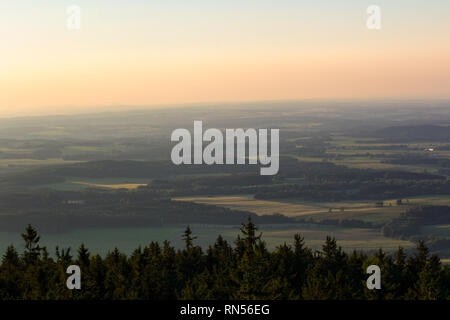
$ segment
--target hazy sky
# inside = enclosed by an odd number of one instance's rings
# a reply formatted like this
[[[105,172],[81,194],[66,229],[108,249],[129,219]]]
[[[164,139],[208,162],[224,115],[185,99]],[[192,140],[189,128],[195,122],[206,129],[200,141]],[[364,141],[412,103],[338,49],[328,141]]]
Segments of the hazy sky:
[[[0,116],[74,112],[88,106],[123,105],[144,105],[203,102],[327,98],[450,98],[450,1],[446,0],[353,0],[220,0],[96,0],[0,0]],[[381,30],[367,30],[367,7],[373,4],[381,6]],[[74,3],[81,8],[81,30],[68,30],[66,8]]]

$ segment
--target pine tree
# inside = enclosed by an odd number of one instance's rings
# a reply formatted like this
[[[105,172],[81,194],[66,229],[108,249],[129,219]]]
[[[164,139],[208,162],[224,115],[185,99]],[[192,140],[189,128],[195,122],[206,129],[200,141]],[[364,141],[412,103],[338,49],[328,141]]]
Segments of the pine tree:
[[[195,275],[200,273],[204,270],[203,259],[203,255],[202,250],[199,246],[194,246],[193,242],[197,237],[192,237],[192,231],[188,225],[183,235],[183,239],[185,242],[185,249],[179,253],[178,257],[180,269],[181,274],[184,281],[188,281],[194,278]]]
[[[18,253],[12,245],[7,247],[7,248],[5,253],[2,258],[2,263],[0,267],[0,300],[4,300],[17,298],[21,296],[23,276],[23,271],[20,259]]]
[[[248,253],[252,254],[258,241],[262,238],[262,233],[257,236],[256,235],[256,231],[257,233],[258,229],[255,224],[251,221],[251,217],[249,216],[246,224],[242,224],[240,230],[244,237],[244,241],[245,247]]]
[[[77,261],[80,266],[80,268],[84,268],[88,269],[89,268],[90,256],[89,250],[87,249],[83,243],[82,243],[79,248],[77,252],[78,253],[77,260]]]
[[[40,255],[42,250],[44,249],[39,246],[40,237],[38,235],[37,231],[30,225],[29,224],[26,228],[25,233],[21,235],[23,239],[25,242],[25,246],[24,259],[27,264],[31,264],[35,263],[37,259]]]
[[[442,273],[440,260],[438,256],[432,255],[430,259],[426,263],[424,267],[420,273],[418,277],[418,281],[416,285],[416,290],[418,299],[425,300],[431,300],[446,299],[446,289],[443,285]]]
[[[197,237],[192,237],[192,232],[189,225],[188,225],[186,229],[182,238],[185,242],[185,246],[187,250],[190,250],[193,246],[193,240],[197,239]]]
[[[295,257],[294,264],[295,273],[294,280],[294,285],[296,289],[297,294],[301,296],[302,288],[306,283],[306,278],[307,270],[308,266],[313,263],[313,254],[311,250],[305,246],[305,242],[303,237],[299,234],[294,234],[294,253]]]
[[[25,241],[25,250],[20,255],[12,245],[8,247],[2,257],[0,267],[0,299],[88,299],[92,300],[107,299],[301,299],[450,299],[450,267],[441,265],[439,257],[431,254],[423,242],[419,242],[415,254],[407,258],[402,248],[392,255],[380,250],[371,255],[355,252],[348,256],[337,244],[335,239],[327,237],[321,252],[313,252],[305,246],[303,237],[295,235],[293,245],[284,244],[270,252],[250,218],[247,223],[243,224],[234,249],[220,235],[205,255],[199,246],[194,245],[194,238],[188,226],[183,236],[186,245],[184,249],[177,250],[166,240],[161,247],[158,242],[153,242],[143,248],[139,247],[128,257],[116,248],[103,258],[99,255],[91,255],[84,245],[79,246],[76,262],[82,269],[82,290],[67,290],[65,284],[67,277],[66,266],[73,261],[69,250],[56,249],[56,257],[52,259],[45,247],[40,247],[38,233],[29,225],[22,236]],[[382,290],[368,290],[365,284],[367,278],[366,267],[374,263],[381,268]]]

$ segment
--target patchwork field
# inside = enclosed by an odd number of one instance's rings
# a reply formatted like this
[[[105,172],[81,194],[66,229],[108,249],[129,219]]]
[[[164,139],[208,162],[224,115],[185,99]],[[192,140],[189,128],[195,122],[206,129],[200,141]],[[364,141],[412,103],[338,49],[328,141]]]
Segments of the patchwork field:
[[[264,200],[254,199],[252,195],[238,195],[236,196],[214,196],[182,197],[176,198],[173,200],[182,201],[192,201],[198,203],[215,205],[233,209],[242,210],[253,212],[259,215],[279,213],[291,217],[313,218],[314,220],[329,219],[354,219],[380,224],[391,220],[407,210],[417,205],[425,205],[429,204],[440,205],[450,205],[450,196],[427,196],[404,199],[405,205],[396,205],[396,199],[384,201],[384,207],[376,207],[375,201],[321,202],[313,202],[289,200]]]
[[[352,168],[367,169],[404,170],[412,172],[420,173],[426,170],[431,173],[438,173],[438,167],[420,164],[421,165],[406,165],[386,163],[382,163],[383,158],[377,158],[377,154],[389,154],[394,155],[398,153],[389,150],[349,150],[351,151],[327,152],[327,155],[337,158],[328,160],[329,161],[337,165],[346,166]],[[295,158],[300,161],[309,162],[322,162],[324,158],[320,157],[312,157],[296,156]],[[372,158],[364,155],[368,153],[372,154]],[[344,156],[346,157],[339,158],[339,156]]]
[[[418,197],[408,198],[409,203],[415,205],[450,205],[450,195],[440,195],[436,196],[432,195],[427,195],[429,196],[424,196]]]
[[[400,247],[408,248],[416,246],[411,242],[383,237],[377,229],[349,228],[345,228],[329,226],[306,225],[299,228],[286,230],[268,231],[264,232],[264,237],[269,247],[274,247],[286,241],[286,239],[293,239],[294,235],[297,233],[301,234],[305,239],[306,244],[310,247],[316,250],[320,250],[327,236],[335,237],[339,244],[345,251],[360,250],[375,250],[382,248],[386,251],[394,251]],[[287,243],[293,242],[291,240]]]
[[[391,170],[394,169],[407,170],[407,171],[420,173],[426,170],[431,173],[437,173],[438,168],[432,166],[420,165],[401,165],[386,163],[382,163],[380,159],[364,157],[354,157],[341,160],[333,160],[332,162],[338,165],[342,165],[353,168],[368,169],[387,169]]]
[[[182,197],[176,198],[173,200],[182,201],[190,201],[203,204],[215,205],[238,210],[250,211],[259,215],[280,213],[290,217],[313,213],[321,210],[319,207],[313,204],[288,202],[274,201],[260,200],[254,199],[252,195],[237,195],[235,196],[218,196]]]
[[[378,143],[373,139],[366,139],[342,136],[333,136],[330,147],[326,151],[327,156],[334,158],[331,161],[336,164],[355,168],[368,169],[396,169],[405,170],[413,172],[422,172],[426,170],[431,173],[437,173],[439,168],[438,166],[420,164],[414,165],[409,165],[382,163],[382,161],[387,159],[386,156],[391,157],[404,155],[405,152],[413,156],[431,156],[445,159],[449,157],[449,151],[436,148],[436,147],[449,145],[445,143],[429,143],[425,142],[415,143]],[[314,158],[317,162],[322,158]],[[433,148],[432,153],[428,150]],[[403,148],[406,144],[408,148]],[[391,149],[396,146],[399,148]]]

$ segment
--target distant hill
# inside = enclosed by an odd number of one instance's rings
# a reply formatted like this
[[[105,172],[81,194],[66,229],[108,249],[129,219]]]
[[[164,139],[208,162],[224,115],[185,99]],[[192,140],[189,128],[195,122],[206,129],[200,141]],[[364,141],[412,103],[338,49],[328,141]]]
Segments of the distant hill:
[[[122,161],[108,160],[69,164],[43,166],[41,167],[28,169],[6,175],[0,178],[0,187],[5,187],[13,185],[26,185],[30,186],[64,182],[66,177],[75,177],[98,178],[112,177],[133,178],[165,178],[176,175],[215,173],[258,173],[259,166],[204,166],[192,165],[178,166],[166,161],[140,161],[126,160]]]
[[[403,142],[408,141],[427,141],[446,142],[450,142],[450,126],[426,125],[418,125],[416,126],[393,126],[375,130],[367,134],[367,136],[377,138],[383,139],[387,141]]]
[[[86,190],[80,191],[60,191],[45,189],[0,194],[0,231],[17,232],[24,229],[27,224],[31,224],[43,232],[64,232],[82,228],[154,227],[195,224],[226,225],[239,225],[245,222],[249,216],[259,224],[279,224],[294,223],[295,220],[279,214],[259,216],[252,212],[236,210],[215,206],[182,201],[174,201],[167,199],[157,199],[153,197],[151,190],[125,191]]]

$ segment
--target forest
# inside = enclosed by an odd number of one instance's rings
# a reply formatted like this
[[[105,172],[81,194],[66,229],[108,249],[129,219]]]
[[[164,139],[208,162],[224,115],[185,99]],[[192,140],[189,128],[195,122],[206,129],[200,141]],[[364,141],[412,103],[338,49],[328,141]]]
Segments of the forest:
[[[205,251],[194,243],[196,238],[189,225],[182,236],[186,247],[176,250],[166,241],[162,243],[152,242],[146,246],[137,248],[129,257],[115,248],[104,257],[91,252],[82,244],[75,253],[69,248],[57,248],[53,258],[47,248],[40,246],[40,235],[30,224],[23,233],[24,249],[20,254],[14,246],[9,246],[2,258],[0,269],[0,300],[28,299],[33,300],[117,300],[121,299],[134,300],[146,299],[157,300],[191,299],[210,300],[251,300],[260,299],[283,300],[439,300],[450,299],[450,267],[442,265],[438,256],[429,254],[428,248],[420,240],[415,252],[408,257],[401,247],[391,256],[380,250],[371,255],[355,251],[349,254],[343,251],[334,238],[327,237],[321,251],[313,251],[305,246],[303,236],[296,234],[292,243],[280,245],[273,251],[269,251],[256,225],[248,218],[247,223],[242,224],[241,232],[233,244],[227,242],[219,235],[216,241]],[[66,286],[66,267],[76,264],[81,268],[81,289],[69,290]],[[364,272],[368,266],[376,264],[381,268],[381,290],[369,290],[366,285],[368,275]]]
[[[450,206],[426,206],[424,207],[419,207],[408,210],[382,227],[382,232],[387,236],[405,238],[418,234],[421,227],[428,225],[444,225],[450,223]]]
[[[254,213],[214,206],[187,202],[174,201],[168,198],[154,197],[152,191],[143,190],[132,192],[125,190],[108,191],[100,190],[64,191],[47,189],[0,194],[0,231],[19,231],[28,223],[32,224],[44,232],[58,233],[84,228],[164,226],[170,225],[203,224],[226,225],[238,225],[249,215],[255,222],[263,224],[292,223],[296,221],[279,214],[263,215],[259,216]]]

